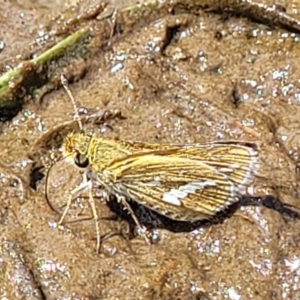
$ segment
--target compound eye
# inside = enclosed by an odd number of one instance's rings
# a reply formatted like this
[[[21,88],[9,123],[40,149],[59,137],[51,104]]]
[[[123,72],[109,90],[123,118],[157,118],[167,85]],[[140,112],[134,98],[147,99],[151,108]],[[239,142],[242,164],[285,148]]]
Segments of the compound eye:
[[[75,163],[77,167],[82,168],[87,168],[89,165],[89,159],[85,156],[79,153],[76,153],[74,159],[74,163]]]

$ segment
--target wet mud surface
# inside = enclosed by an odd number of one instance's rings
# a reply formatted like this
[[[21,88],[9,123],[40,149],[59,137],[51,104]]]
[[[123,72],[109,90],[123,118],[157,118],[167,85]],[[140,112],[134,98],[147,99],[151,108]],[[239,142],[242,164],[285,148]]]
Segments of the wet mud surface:
[[[102,232],[111,235],[103,241],[100,254],[96,253],[95,226],[87,199],[84,195],[74,201],[68,215],[68,222],[58,227],[59,216],[48,206],[45,195],[45,170],[60,154],[59,147],[67,133],[77,128],[72,105],[64,89],[60,87],[38,99],[25,102],[20,112],[11,120],[1,124],[0,147],[0,294],[3,299],[256,299],[300,299],[300,221],[283,217],[280,213],[262,206],[242,207],[221,223],[186,233],[174,233],[160,228],[152,233],[153,245],[148,245],[140,235],[128,240],[128,224],[116,218],[99,194],[94,191]],[[70,87],[87,120],[84,124],[85,131],[110,138],[151,143],[175,144],[202,143],[213,141],[239,140],[259,143],[260,178],[256,178],[250,189],[257,195],[276,194],[283,203],[300,210],[299,184],[300,108],[299,35],[297,31],[253,20],[244,14],[222,13],[215,9],[189,9],[170,5],[170,9],[154,13],[138,21],[129,31],[131,19],[118,19],[112,39],[110,31],[103,32],[100,21],[93,22],[92,57],[65,67],[66,76],[71,80]],[[2,65],[18,63],[18,54],[37,38],[41,23],[57,25],[55,17],[67,7],[40,3],[34,7],[5,2],[5,11],[11,10],[2,20],[4,47],[0,55]],[[49,171],[49,200],[60,212],[70,190],[83,180],[81,174],[72,166],[61,160]],[[300,20],[299,2],[281,4],[293,18]],[[81,9],[68,11],[73,17]],[[86,2],[84,7],[95,4]],[[280,7],[269,6],[280,11]]]

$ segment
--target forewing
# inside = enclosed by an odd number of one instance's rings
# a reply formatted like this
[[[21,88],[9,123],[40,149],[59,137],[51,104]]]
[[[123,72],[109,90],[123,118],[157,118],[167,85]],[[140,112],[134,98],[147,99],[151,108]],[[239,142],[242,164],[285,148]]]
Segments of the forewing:
[[[226,174],[235,185],[240,193],[245,193],[247,187],[252,181],[259,168],[257,145],[253,143],[231,142],[225,142],[223,143],[212,143],[201,145],[188,145],[183,148],[176,150],[174,155],[177,155],[181,157],[188,157],[191,159],[199,160],[203,163],[216,169],[221,173]]]
[[[176,220],[191,221],[211,218],[217,212],[238,201],[238,192],[234,183],[230,180],[229,176],[220,172],[214,168],[200,161],[182,157],[157,155],[151,154],[144,154],[142,155],[132,155],[120,160],[116,161],[106,168],[103,175],[112,182],[114,192],[131,198],[139,203],[148,207],[164,215]]]

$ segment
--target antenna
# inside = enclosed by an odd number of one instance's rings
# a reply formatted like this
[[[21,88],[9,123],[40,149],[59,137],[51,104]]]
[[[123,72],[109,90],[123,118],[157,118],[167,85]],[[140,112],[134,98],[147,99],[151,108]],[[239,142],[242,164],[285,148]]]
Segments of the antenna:
[[[62,85],[67,93],[70,99],[74,109],[75,113],[74,118],[75,116],[75,120],[78,122],[79,130],[82,131],[83,131],[83,126],[78,112],[78,108],[76,104],[75,99],[68,86],[68,82],[66,78],[62,73],[61,76],[61,81]]]

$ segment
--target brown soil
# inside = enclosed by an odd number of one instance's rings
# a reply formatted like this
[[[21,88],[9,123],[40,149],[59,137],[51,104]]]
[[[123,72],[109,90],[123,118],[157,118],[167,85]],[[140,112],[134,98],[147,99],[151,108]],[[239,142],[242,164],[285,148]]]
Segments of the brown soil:
[[[156,243],[150,246],[139,235],[129,240],[119,235],[104,240],[99,255],[95,251],[95,228],[93,220],[73,222],[57,227],[59,216],[50,209],[45,198],[45,178],[36,182],[36,190],[30,187],[33,168],[52,159],[56,153],[46,146],[54,133],[63,137],[74,127],[72,105],[63,88],[45,95],[40,101],[27,101],[17,116],[2,125],[0,138],[1,160],[0,169],[0,298],[11,299],[251,299],[259,300],[300,299],[300,220],[284,219],[280,213],[261,206],[243,207],[222,223],[188,233],[172,233],[166,230],[158,230],[153,233]],[[255,181],[252,188],[259,194],[276,191],[284,203],[300,209],[300,200],[295,195],[299,178],[297,169],[300,152],[300,135],[299,34],[276,24],[267,25],[260,20],[255,22],[250,14],[223,13],[207,6],[205,10],[172,9],[170,4],[170,9],[141,20],[130,30],[122,32],[120,25],[107,48],[97,48],[101,43],[100,21],[94,21],[93,60],[80,61],[71,68],[84,70],[70,87],[79,105],[91,112],[114,112],[105,122],[92,123],[84,129],[105,137],[150,143],[181,144],[219,140],[240,140],[257,142],[260,146],[260,167],[263,178]],[[64,5],[28,1],[28,5],[15,2],[2,2],[1,17],[2,36],[5,46],[0,55],[2,65],[18,63],[17,55],[36,39],[41,24],[59,24],[51,19],[65,9]],[[68,191],[82,179],[75,168],[60,160],[49,174],[51,190],[49,196],[56,205],[62,205]],[[69,215],[69,221],[91,215],[87,200],[81,197],[73,205]],[[124,232],[127,225],[119,220],[101,220],[101,232]],[[280,1],[293,18],[300,19],[298,2]],[[97,201],[97,208],[102,218],[112,215],[104,201]],[[66,9],[69,15],[78,13],[91,5],[87,0],[82,9]],[[130,19],[118,22],[130,24]],[[68,120],[71,125],[61,125]]]

